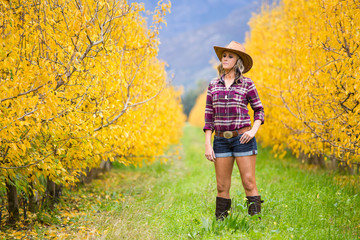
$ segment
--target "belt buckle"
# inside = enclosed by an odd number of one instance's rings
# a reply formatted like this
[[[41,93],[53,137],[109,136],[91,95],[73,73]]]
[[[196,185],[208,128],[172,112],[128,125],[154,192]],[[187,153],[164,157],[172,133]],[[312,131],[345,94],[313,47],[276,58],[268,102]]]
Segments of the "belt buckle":
[[[230,131],[225,131],[223,134],[224,138],[225,138],[229,139],[233,137],[233,133]]]

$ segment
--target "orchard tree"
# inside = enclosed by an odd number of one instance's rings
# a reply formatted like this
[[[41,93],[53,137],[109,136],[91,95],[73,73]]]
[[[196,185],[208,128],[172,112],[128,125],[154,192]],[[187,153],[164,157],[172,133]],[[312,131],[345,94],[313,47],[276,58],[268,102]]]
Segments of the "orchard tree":
[[[153,13],[151,26],[147,28],[144,5],[136,3],[129,4],[124,0],[100,0],[18,1],[0,0],[0,63],[0,142],[0,189],[13,197],[20,189],[27,197],[42,194],[46,191],[44,180],[68,186],[77,182],[86,169],[98,167],[102,159],[114,159],[125,164],[140,164],[145,159],[133,157],[140,155],[151,161],[155,156],[162,155],[169,145],[179,141],[184,118],[180,101],[180,92],[168,84],[163,62],[156,58],[158,50],[158,33],[165,15],[170,9],[170,3],[160,1]],[[10,219],[17,219],[16,207],[9,206]],[[10,205],[16,201],[9,200]]]
[[[259,86],[259,92],[265,107],[266,123],[261,129],[260,137],[263,143],[270,145],[280,154],[285,154],[285,149],[290,149],[298,156],[305,156],[316,163],[325,164],[327,159],[331,159],[334,167],[339,161],[349,166],[359,163],[360,117],[359,69],[360,63],[360,45],[359,41],[360,25],[360,5],[358,1],[324,0],[297,1],[289,0],[283,0],[279,5],[270,7],[264,6],[261,12],[253,17],[250,22],[251,31],[246,41],[246,49],[254,59],[254,67],[249,75]]]

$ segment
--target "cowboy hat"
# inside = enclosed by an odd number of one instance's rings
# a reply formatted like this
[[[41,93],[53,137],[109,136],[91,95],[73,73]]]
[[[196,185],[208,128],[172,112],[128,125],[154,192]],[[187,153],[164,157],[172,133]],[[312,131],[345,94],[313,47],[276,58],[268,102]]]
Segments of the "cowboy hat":
[[[232,41],[225,47],[214,46],[214,49],[217,56],[220,61],[221,61],[223,51],[228,51],[232,52],[236,54],[242,59],[244,67],[244,69],[243,73],[244,73],[248,72],[251,68],[253,64],[253,61],[251,57],[245,52],[245,48],[239,43],[235,41]]]

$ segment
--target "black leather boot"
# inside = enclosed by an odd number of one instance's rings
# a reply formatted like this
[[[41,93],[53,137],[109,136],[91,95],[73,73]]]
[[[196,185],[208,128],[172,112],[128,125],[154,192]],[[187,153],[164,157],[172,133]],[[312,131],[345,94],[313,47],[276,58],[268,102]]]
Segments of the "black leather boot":
[[[247,200],[248,214],[252,216],[260,213],[261,211],[261,203],[265,202],[262,199],[261,201],[261,196],[246,196]]]
[[[228,211],[230,210],[231,206],[231,199],[228,199],[220,197],[216,197],[216,210],[215,212],[216,220],[221,220],[221,221],[228,216]]]

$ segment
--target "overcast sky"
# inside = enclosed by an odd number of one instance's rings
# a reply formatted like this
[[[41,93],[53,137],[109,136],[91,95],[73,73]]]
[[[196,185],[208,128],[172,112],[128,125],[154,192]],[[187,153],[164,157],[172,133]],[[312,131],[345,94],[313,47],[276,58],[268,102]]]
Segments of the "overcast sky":
[[[174,74],[173,85],[183,85],[187,90],[195,85],[197,80],[201,79],[205,79],[209,81],[217,75],[209,62],[212,58],[216,58],[213,48],[214,45],[219,46],[226,46],[230,41],[234,40],[242,43],[245,39],[245,33],[249,31],[248,22],[253,12],[258,12],[260,8],[262,0],[173,0],[172,3],[171,13],[166,16],[167,26],[164,26],[160,33],[159,58],[168,63],[168,72]],[[153,11],[157,4],[157,0],[144,0],[145,8],[147,10]]]

